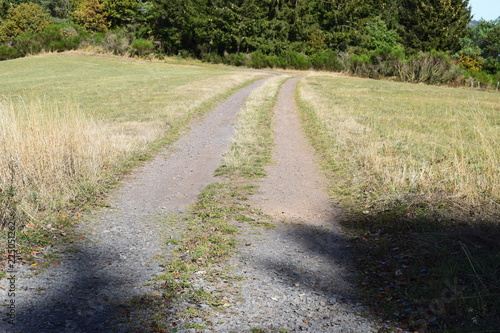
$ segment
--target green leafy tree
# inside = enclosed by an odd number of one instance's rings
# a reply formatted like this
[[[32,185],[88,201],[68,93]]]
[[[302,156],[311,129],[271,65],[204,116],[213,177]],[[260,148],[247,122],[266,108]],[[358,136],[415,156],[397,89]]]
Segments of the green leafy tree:
[[[372,18],[368,20],[364,27],[361,29],[361,33],[359,45],[362,48],[367,50],[388,49],[393,49],[399,45],[400,38],[396,30],[390,30],[380,16]]]
[[[482,64],[482,68],[491,74],[494,74],[500,71],[500,18],[492,21],[480,20],[476,26],[472,25],[468,27],[468,37],[461,39],[462,49],[461,53],[471,58],[479,56],[481,57]]]
[[[112,23],[107,19],[107,12],[105,6],[103,2],[99,0],[83,0],[78,3],[76,9],[72,14],[75,21],[85,29],[89,31],[96,32],[106,32]]]
[[[399,17],[399,24],[401,28],[401,34],[405,46],[416,51],[429,51],[433,50],[446,51],[458,51],[460,48],[460,39],[466,35],[466,28],[471,19],[471,13],[468,4],[468,0],[401,0],[401,7]]]
[[[5,19],[0,26],[0,42],[10,41],[21,34],[28,33],[38,33],[53,22],[49,14],[45,12],[42,6],[34,3],[23,3],[17,6],[9,8],[6,14]]]
[[[103,0],[103,4],[105,8],[107,18],[112,28],[117,27],[122,27],[129,24],[132,24],[141,4],[139,0]]]

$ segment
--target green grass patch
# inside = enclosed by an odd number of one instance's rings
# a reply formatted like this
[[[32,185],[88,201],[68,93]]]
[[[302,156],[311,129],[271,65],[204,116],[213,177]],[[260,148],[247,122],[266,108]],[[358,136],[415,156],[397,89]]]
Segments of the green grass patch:
[[[405,325],[414,330],[438,330],[450,332],[489,331],[500,325],[497,317],[500,289],[500,270],[498,264],[500,256],[500,186],[500,123],[499,118],[500,94],[494,93],[327,76],[310,76],[299,83],[297,98],[302,117],[311,142],[321,155],[326,172],[330,179],[330,189],[333,196],[340,201],[348,217],[343,223],[345,230],[355,236],[360,293],[375,314],[400,326]]]

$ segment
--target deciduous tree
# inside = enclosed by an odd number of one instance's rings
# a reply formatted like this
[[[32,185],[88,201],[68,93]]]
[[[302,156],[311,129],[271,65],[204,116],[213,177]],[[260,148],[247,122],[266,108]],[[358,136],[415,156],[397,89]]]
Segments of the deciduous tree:
[[[42,6],[34,3],[23,3],[14,7],[10,7],[7,11],[5,19],[0,26],[0,42],[8,41],[24,33],[39,33],[52,22],[50,15],[46,13]]]

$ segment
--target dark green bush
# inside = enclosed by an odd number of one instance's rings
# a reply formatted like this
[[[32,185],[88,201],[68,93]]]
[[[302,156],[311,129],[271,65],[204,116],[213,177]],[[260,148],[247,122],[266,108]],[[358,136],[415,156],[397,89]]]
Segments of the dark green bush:
[[[23,56],[40,53],[42,51],[43,47],[36,33],[27,32],[16,37],[13,42],[13,47]]]
[[[344,64],[346,71],[353,75],[361,77],[372,78],[379,78],[379,74],[377,70],[375,65],[373,64],[372,59],[370,55],[364,54],[359,55],[353,54],[344,60]]]
[[[215,64],[224,62],[224,60],[222,56],[214,52],[210,53],[203,53],[201,56],[201,60],[205,62],[211,63],[215,63]]]
[[[152,53],[154,50],[154,45],[151,41],[139,38],[134,40],[131,45],[132,53],[134,55],[139,57],[143,57],[148,55]]]
[[[223,58],[222,59],[223,63],[227,65],[240,66],[245,66],[248,60],[246,55],[242,53],[238,53],[232,54],[225,53]]]
[[[75,26],[67,24],[54,24],[49,26],[36,37],[39,39],[42,46],[45,51],[58,52],[62,52],[68,50],[72,50],[78,48],[82,39],[80,33]]]
[[[284,66],[282,67],[289,69],[306,70],[311,68],[311,63],[308,57],[304,54],[294,51],[289,51],[284,53],[285,54],[281,57],[284,59]]]
[[[248,67],[259,69],[269,67],[269,66],[266,55],[265,55],[260,51],[256,51],[252,53],[251,52],[250,59],[247,63]]]
[[[329,50],[313,54],[310,58],[311,65],[314,69],[318,70],[322,70],[338,72],[344,69],[342,64],[340,61],[338,56],[336,52]]]
[[[7,46],[8,45],[0,45],[0,61],[13,59],[21,57],[22,55],[16,48]]]

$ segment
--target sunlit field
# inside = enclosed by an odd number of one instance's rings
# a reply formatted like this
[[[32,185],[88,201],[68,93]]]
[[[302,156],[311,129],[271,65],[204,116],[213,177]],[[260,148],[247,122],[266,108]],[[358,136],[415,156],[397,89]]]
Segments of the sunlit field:
[[[350,201],[358,199],[366,205],[380,207],[401,203],[407,205],[427,204],[435,208],[464,209],[477,208],[490,212],[500,209],[500,95],[496,93],[359,79],[311,75],[300,83],[299,98],[317,137],[316,143],[321,149],[334,178],[332,186],[336,196],[343,196]],[[370,210],[363,206],[360,210]]]
[[[85,200],[100,193],[109,182],[109,177],[121,172],[134,160],[141,159],[154,149],[174,140],[190,119],[206,111],[217,101],[236,89],[263,75],[206,65],[170,64],[163,62],[149,62],[115,57],[72,54],[57,54],[0,62],[0,204],[2,225],[14,215],[23,216],[22,222],[36,222],[38,213],[62,209],[69,203],[76,200]]]

